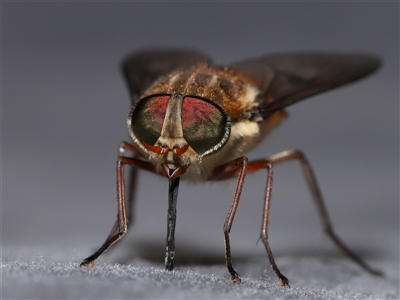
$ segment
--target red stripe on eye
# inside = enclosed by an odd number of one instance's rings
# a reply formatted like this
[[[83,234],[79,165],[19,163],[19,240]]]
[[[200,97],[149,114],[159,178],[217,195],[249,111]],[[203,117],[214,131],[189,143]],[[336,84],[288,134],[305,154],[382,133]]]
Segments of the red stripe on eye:
[[[220,114],[219,110],[213,105],[208,102],[203,100],[190,97],[185,97],[182,107],[182,119],[184,128],[189,128],[199,123],[208,123],[214,118],[215,114]]]
[[[141,99],[136,106],[131,114],[131,125],[132,131],[137,139],[141,142],[143,142],[150,147],[153,147],[149,145],[154,145],[160,136],[162,129],[170,95],[158,95]],[[156,149],[151,150],[150,148],[146,148],[150,151],[158,153]]]
[[[142,113],[144,114],[150,119],[157,124],[163,124],[167,107],[170,96],[155,96],[157,97],[152,97],[148,99],[143,108],[143,112]]]
[[[201,98],[189,97],[185,97],[182,106],[182,126],[184,138],[188,143],[199,155],[215,148],[225,137],[227,120],[226,116],[221,108],[215,103]]]

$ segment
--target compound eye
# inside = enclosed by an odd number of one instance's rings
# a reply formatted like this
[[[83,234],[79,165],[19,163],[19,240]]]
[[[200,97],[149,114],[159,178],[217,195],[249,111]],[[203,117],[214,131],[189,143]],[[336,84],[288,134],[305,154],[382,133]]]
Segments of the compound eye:
[[[225,111],[216,104],[210,101],[205,99],[189,96],[184,98],[182,106],[182,125],[184,138],[197,154],[204,156],[219,150],[226,142],[230,133],[230,121]]]
[[[135,107],[133,107],[129,115],[131,125],[131,129],[134,135],[138,141],[144,143],[148,145],[154,145],[160,136],[162,129],[170,95],[159,95],[155,96],[151,96],[140,100]]]

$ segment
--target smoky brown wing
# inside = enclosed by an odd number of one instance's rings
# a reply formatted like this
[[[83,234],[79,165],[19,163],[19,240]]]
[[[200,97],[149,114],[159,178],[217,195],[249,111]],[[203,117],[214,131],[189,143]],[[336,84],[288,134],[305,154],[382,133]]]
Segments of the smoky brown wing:
[[[344,55],[338,54],[291,54],[287,55],[271,55],[255,59],[251,59],[233,64],[231,68],[244,72],[252,77],[255,83],[260,89],[262,93],[258,99],[259,105],[252,116],[260,118],[266,118],[276,111],[310,96],[354,81],[370,74],[380,66],[380,62],[378,58],[372,56],[357,54]]]
[[[191,50],[186,50],[163,49],[159,50],[146,50],[138,52],[128,56],[122,63],[122,70],[128,85],[132,102],[137,101],[144,91],[156,80],[160,77],[169,73],[174,70],[179,69],[188,68],[196,64],[203,63],[211,64],[211,61],[209,57],[201,53]]]

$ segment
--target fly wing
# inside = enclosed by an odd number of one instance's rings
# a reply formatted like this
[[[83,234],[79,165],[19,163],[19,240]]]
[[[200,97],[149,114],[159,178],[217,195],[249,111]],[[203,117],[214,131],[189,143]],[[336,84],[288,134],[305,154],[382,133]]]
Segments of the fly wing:
[[[277,55],[272,55],[266,56],[256,59],[251,59],[233,64],[230,68],[235,69],[250,75],[258,87],[262,91],[257,100],[260,103],[253,113],[253,117],[265,119],[274,112],[308,97],[321,92],[341,86],[361,78],[371,73],[380,66],[380,61],[376,57],[358,54],[343,55],[339,54],[301,54]]]
[[[122,69],[128,85],[131,97],[132,103],[136,102],[145,90],[156,80],[160,77],[169,73],[174,70],[188,68],[199,63],[211,64],[211,59],[207,56],[198,52],[190,50],[169,50],[151,50],[139,52],[127,57],[123,62]]]

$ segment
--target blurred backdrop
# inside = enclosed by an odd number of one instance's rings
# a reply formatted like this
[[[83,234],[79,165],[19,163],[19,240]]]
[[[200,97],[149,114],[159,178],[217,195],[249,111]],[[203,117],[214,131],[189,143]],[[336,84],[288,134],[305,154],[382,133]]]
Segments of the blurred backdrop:
[[[104,241],[115,220],[117,207],[116,200],[115,168],[119,143],[127,139],[126,116],[131,102],[119,68],[122,58],[133,51],[152,46],[195,48],[208,54],[218,63],[225,64],[268,53],[300,51],[359,52],[375,54],[383,60],[382,68],[372,76],[348,86],[310,98],[289,108],[289,118],[255,150],[249,154],[249,158],[261,158],[283,150],[298,148],[306,153],[314,168],[335,227],[340,235],[354,248],[375,255],[386,255],[398,261],[399,233],[399,32],[398,3],[359,2],[339,3],[290,2],[218,3],[176,2],[2,2],[2,247],[8,254],[22,249],[28,254],[45,255],[53,259],[82,260]],[[270,229],[270,239],[275,255],[300,252],[335,251],[330,242],[323,238],[321,226],[299,166],[295,162],[275,167]],[[176,240],[178,249],[197,250],[200,256],[212,250],[223,256],[222,226],[232,198],[234,186],[233,182],[196,185],[182,184],[179,192]],[[105,256],[117,262],[123,256],[134,260],[134,252],[149,246],[160,253],[159,262],[163,262],[166,221],[168,183],[164,178],[141,172],[133,227],[115,251],[111,251]],[[265,252],[262,245],[255,246],[261,223],[266,171],[261,171],[247,177],[241,201],[232,230],[232,251],[246,255]]]

